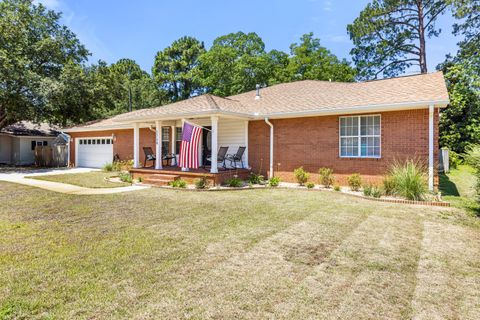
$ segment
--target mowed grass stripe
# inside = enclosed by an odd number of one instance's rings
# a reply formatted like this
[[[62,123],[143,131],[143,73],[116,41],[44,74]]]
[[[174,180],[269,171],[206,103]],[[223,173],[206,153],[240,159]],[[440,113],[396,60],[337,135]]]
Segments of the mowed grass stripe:
[[[347,219],[331,215],[324,215],[319,211],[310,215],[300,222],[263,240],[246,252],[237,254],[198,279],[184,290],[180,298],[193,318],[215,318],[220,317],[231,318],[240,317],[244,318],[267,317],[272,315],[274,311],[273,307],[290,296],[291,289],[308,274],[313,267],[321,263],[326,256],[363,220],[363,215],[351,216]]]
[[[477,230],[430,221],[425,221],[424,226],[424,238],[422,242],[422,252],[417,274],[417,285],[412,303],[414,310],[414,319],[480,319],[480,238]]]
[[[279,305],[277,314],[285,318],[295,317],[299,318],[346,319],[353,318],[357,319],[380,318],[390,319],[407,318],[411,311],[410,303],[415,285],[415,275],[419,254],[421,238],[421,226],[415,218],[408,220],[378,216],[372,214],[342,242],[340,246],[298,286],[290,301],[284,305]]]

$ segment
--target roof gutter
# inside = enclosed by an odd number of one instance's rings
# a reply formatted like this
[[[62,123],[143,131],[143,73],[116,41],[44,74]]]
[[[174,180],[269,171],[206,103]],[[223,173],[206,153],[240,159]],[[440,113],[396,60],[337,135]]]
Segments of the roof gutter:
[[[273,159],[274,145],[274,127],[272,123],[270,122],[268,118],[265,118],[264,120],[267,125],[269,125],[270,129],[270,146],[269,169],[269,177],[270,179],[274,177],[273,167],[273,163],[274,157]]]
[[[296,112],[280,112],[264,114],[263,117],[268,116],[268,118],[284,118],[307,117],[314,116],[337,115],[373,112],[384,112],[419,109],[428,109],[430,105],[434,105],[439,108],[445,108],[449,104],[449,100],[441,101],[430,101],[410,103],[391,104],[371,105],[359,106],[344,108],[338,108],[323,110],[311,110]]]

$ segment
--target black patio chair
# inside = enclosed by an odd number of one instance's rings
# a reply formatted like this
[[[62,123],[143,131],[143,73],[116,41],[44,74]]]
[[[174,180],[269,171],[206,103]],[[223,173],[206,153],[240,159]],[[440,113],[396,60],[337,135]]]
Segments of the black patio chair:
[[[175,154],[174,153],[168,154],[168,153],[164,155],[163,154],[162,160],[165,161],[166,161],[166,165],[168,166],[168,162],[170,159],[170,166],[177,166],[177,159]]]
[[[222,166],[226,171],[226,155],[229,147],[220,147],[217,156],[217,162],[222,162]],[[206,157],[206,160],[212,162],[211,155]],[[204,167],[205,169],[205,166]]]
[[[143,147],[143,150],[145,155],[144,164],[143,166],[146,167],[146,162],[149,161],[153,161],[153,166],[155,166],[156,158],[151,147]]]
[[[236,153],[232,155],[231,154],[227,154],[225,158],[226,158],[226,160],[230,161],[230,165],[231,167],[233,162],[233,168],[237,168],[237,162],[241,162],[241,168],[244,169],[244,165],[242,157],[246,149],[246,147],[239,147]]]

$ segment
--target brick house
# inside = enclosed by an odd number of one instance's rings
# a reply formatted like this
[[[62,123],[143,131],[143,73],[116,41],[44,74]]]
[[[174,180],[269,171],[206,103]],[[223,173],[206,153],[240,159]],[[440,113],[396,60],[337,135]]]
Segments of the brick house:
[[[235,153],[239,146],[247,147],[243,159],[245,167],[268,176],[279,176],[285,181],[293,181],[293,169],[302,166],[316,179],[315,173],[322,167],[332,168],[339,183],[344,184],[347,176],[353,173],[360,173],[365,181],[380,182],[392,162],[412,158],[423,160],[429,169],[429,186],[432,190],[437,177],[439,109],[447,106],[449,99],[443,73],[435,73],[356,83],[343,83],[309,80],[280,84],[225,98],[207,94],[159,107],[144,109],[122,114],[111,118],[65,129],[71,136],[70,158],[74,165],[96,167],[111,161],[115,155],[121,159],[134,159],[134,168],[141,168],[144,162],[143,147],[151,147],[158,159],[167,154],[178,154],[181,138],[182,122],[187,121],[202,126],[209,130],[204,130],[198,152],[202,163],[208,154],[212,159],[207,172],[213,175],[222,173],[217,162],[217,151],[221,146],[229,147],[228,153]],[[155,170],[173,170],[160,160],[155,163]]]

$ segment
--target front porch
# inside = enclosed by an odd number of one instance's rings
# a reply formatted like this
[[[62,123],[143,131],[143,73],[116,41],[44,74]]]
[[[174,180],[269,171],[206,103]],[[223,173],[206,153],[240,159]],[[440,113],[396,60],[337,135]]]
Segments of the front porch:
[[[211,185],[219,185],[230,179],[236,175],[242,180],[246,180],[251,170],[249,169],[234,169],[220,170],[216,173],[210,173],[210,169],[206,168],[191,169],[188,171],[181,171],[181,167],[166,167],[162,169],[148,168],[134,168],[129,171],[135,179],[141,177],[144,182],[155,185],[165,185],[169,182],[178,179],[184,180],[189,184],[193,184],[198,178],[206,177]]]
[[[192,173],[215,174],[220,173],[222,177],[224,174],[222,166],[226,165],[232,167],[232,163],[227,163],[222,159],[217,157],[220,149],[228,148],[227,154],[234,155],[241,149],[245,151],[236,164],[238,167],[243,164],[242,169],[249,169],[248,158],[249,151],[248,146],[248,119],[230,116],[221,116],[213,115],[207,117],[203,116],[175,119],[167,118],[133,122],[133,151],[134,169],[140,169],[149,165],[154,165],[149,169],[163,170],[164,168],[177,173],[182,169],[177,167],[182,137],[182,130],[185,122],[202,128],[202,132],[198,146],[198,162],[200,167],[209,166],[209,171],[203,169],[191,171]],[[147,129],[155,134],[155,140],[154,144],[145,139],[145,135],[140,133],[141,128]],[[156,158],[154,164],[148,161],[145,148],[149,149],[151,153],[150,158]],[[176,160],[171,160],[166,162],[170,167],[164,167],[165,161],[160,161],[166,156],[176,158]],[[185,167],[183,171],[189,172]]]

